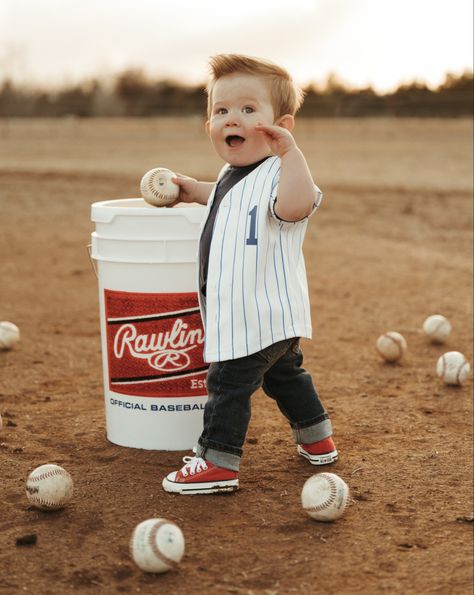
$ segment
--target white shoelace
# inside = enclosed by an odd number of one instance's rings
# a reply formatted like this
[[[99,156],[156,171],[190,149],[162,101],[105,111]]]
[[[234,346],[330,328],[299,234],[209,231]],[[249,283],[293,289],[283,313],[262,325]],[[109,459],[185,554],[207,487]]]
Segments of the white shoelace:
[[[188,475],[192,475],[203,470],[207,470],[208,468],[205,460],[199,457],[195,457],[185,456],[182,461],[186,464],[182,467],[181,472],[184,477],[187,477]]]

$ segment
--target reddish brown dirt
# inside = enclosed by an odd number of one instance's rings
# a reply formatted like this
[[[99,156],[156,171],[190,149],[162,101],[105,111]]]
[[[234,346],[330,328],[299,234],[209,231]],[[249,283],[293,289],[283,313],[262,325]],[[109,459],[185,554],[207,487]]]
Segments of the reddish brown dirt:
[[[73,124],[80,130],[41,136],[34,124],[10,122],[0,136],[6,166],[0,170],[0,319],[13,321],[21,328],[22,340],[12,351],[0,353],[0,410],[5,425],[0,432],[1,491],[0,524],[0,593],[223,593],[265,594],[310,593],[439,593],[472,594],[473,547],[472,454],[472,378],[459,388],[446,387],[435,377],[435,362],[444,351],[461,350],[472,364],[472,211],[470,165],[470,122],[368,122],[346,124],[321,122],[322,143],[335,160],[326,162],[325,204],[309,226],[305,248],[313,311],[314,340],[304,342],[305,361],[332,416],[340,460],[330,469],[344,478],[351,488],[350,506],[343,518],[329,525],[310,520],[299,506],[302,484],[316,470],[296,455],[288,427],[272,402],[257,392],[240,475],[241,490],[231,495],[183,497],[162,492],[161,477],[177,467],[184,453],[143,451],[115,446],[105,438],[97,289],[86,251],[92,226],[88,218],[93,201],[136,195],[140,169],[101,166],[100,154],[110,161],[116,144],[94,124]],[[145,575],[132,563],[127,546],[134,525],[149,517],[165,517],[179,523],[186,538],[186,554],[178,569],[163,575]],[[30,507],[25,495],[25,478],[33,468],[49,461],[66,467],[75,481],[75,498],[64,510],[48,514]],[[374,351],[375,339],[388,329],[405,335],[410,349],[404,363],[385,365]],[[366,145],[366,178],[338,182],[339,158],[354,166],[347,142],[356,143],[356,134]],[[439,312],[450,318],[454,329],[445,346],[429,344],[420,329],[425,316]],[[143,133],[145,124],[128,124],[121,138],[122,147],[141,141],[159,156],[167,147]],[[85,145],[89,134],[92,156],[97,158],[97,168],[64,161],[64,150],[74,155],[73,144]],[[218,170],[211,155],[206,164],[178,170],[207,178]],[[433,147],[450,142],[455,134],[459,143],[448,147],[442,177]],[[401,172],[393,170],[391,138],[406,150]],[[17,537],[36,533],[37,545],[15,546]],[[33,156],[25,131],[29,125],[40,154]],[[153,164],[176,168],[171,157]],[[391,183],[384,183],[383,151]],[[186,146],[183,124],[178,135],[181,148]],[[423,183],[422,168],[434,172]]]

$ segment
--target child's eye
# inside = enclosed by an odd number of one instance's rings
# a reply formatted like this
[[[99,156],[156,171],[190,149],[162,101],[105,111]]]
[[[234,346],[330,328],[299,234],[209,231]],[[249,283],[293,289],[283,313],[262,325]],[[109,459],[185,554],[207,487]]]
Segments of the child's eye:
[[[216,110],[216,114],[221,115],[225,114],[226,112],[227,114],[227,109],[225,108],[219,108]]]
[[[245,113],[249,114],[254,112],[255,111],[254,108],[250,107],[251,106],[248,106],[244,107],[242,111]]]

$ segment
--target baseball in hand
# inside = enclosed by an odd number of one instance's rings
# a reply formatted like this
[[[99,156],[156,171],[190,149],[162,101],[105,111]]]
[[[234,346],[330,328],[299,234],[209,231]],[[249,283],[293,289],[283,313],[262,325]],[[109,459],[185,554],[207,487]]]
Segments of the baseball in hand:
[[[27,479],[26,486],[26,493],[29,501],[36,507],[43,510],[56,510],[62,508],[65,504],[71,500],[73,493],[73,482],[69,473],[57,464],[45,464],[38,467],[31,472]]]
[[[305,483],[302,490],[301,495],[302,506],[309,516],[315,520],[328,522],[333,521],[342,516],[347,506],[349,497],[349,487],[338,475],[331,473],[324,472],[311,476]]]
[[[423,325],[423,330],[426,336],[433,342],[440,343],[444,342],[451,332],[452,328],[450,323],[447,318],[438,314],[429,316],[424,322]]]
[[[179,197],[180,187],[171,180],[176,176],[173,172],[165,168],[154,168],[146,173],[143,177],[140,184],[141,194],[145,201],[154,206],[160,207],[168,205],[172,203]]]
[[[19,329],[16,325],[11,322],[7,321],[0,321],[0,350],[8,350],[12,348],[20,339],[20,333]]]
[[[438,377],[442,379],[446,384],[453,385],[461,385],[466,379],[470,373],[470,365],[462,353],[454,351],[444,353],[438,360],[436,370]]]
[[[386,361],[391,362],[395,362],[401,359],[406,352],[407,348],[407,343],[404,337],[400,333],[391,331],[384,334],[379,337],[376,342],[376,348],[381,357]]]
[[[162,518],[149,519],[142,522],[135,527],[130,542],[130,552],[134,561],[140,569],[146,572],[158,573],[162,573],[176,567],[183,557],[185,548],[185,543],[183,534],[180,528],[172,522]]]

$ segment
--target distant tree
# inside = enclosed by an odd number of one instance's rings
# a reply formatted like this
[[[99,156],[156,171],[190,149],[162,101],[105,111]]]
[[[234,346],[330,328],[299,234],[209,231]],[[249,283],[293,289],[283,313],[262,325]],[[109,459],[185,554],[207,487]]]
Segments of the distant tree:
[[[71,86],[62,90],[55,96],[54,100],[56,115],[60,116],[69,115],[75,115],[81,117],[89,117],[94,115],[93,111],[94,99],[95,94],[100,86],[96,80],[90,80],[78,85]]]
[[[445,78],[445,81],[438,87],[438,91],[442,92],[448,90],[455,90],[462,91],[473,94],[474,82],[473,73],[466,71],[461,76],[457,76],[451,73],[448,73]]]
[[[17,101],[17,92],[12,82],[7,78],[3,83],[0,92],[0,115],[4,116],[8,116],[13,115]]]
[[[142,115],[143,107],[146,103],[145,99],[148,94],[149,96],[151,84],[143,69],[127,69],[117,77],[114,87],[115,94],[124,102],[127,115],[132,116]]]
[[[201,114],[204,118],[206,111],[206,96],[203,85],[189,87],[172,80],[151,80],[142,69],[132,68],[121,73],[108,85],[103,81],[92,79],[56,91],[19,87],[8,79],[0,83],[0,117],[53,117],[71,115],[82,117],[105,116],[123,116],[140,117],[170,115]],[[442,117],[472,116],[473,110],[474,81],[472,71],[458,76],[449,73],[442,84],[436,89],[429,88],[425,83],[415,82],[402,85],[393,92],[385,95],[379,94],[372,88],[350,89],[333,73],[329,75],[324,86],[309,85],[305,90],[306,96],[300,114],[309,117],[361,117],[365,116]]]

